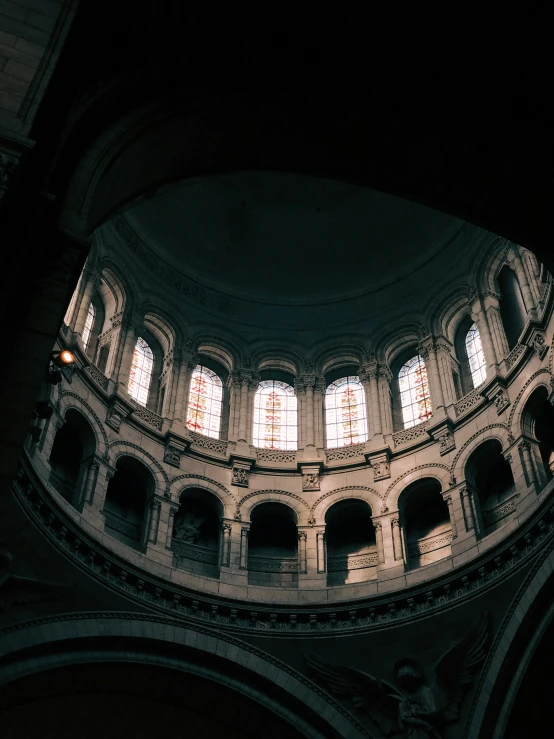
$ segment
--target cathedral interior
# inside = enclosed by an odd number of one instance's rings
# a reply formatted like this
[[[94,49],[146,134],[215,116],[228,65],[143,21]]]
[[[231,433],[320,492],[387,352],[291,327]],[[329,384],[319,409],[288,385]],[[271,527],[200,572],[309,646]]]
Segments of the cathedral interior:
[[[309,10],[190,7],[168,0],[109,3],[105,0],[0,0],[0,230],[3,263],[0,320],[6,355],[0,365],[0,721],[2,738],[172,737],[494,739],[543,736],[550,722],[548,670],[554,656],[554,262],[551,221],[554,198],[554,140],[547,91],[552,87],[547,11],[526,11],[513,18],[460,17],[439,40],[421,11],[316,14]]]

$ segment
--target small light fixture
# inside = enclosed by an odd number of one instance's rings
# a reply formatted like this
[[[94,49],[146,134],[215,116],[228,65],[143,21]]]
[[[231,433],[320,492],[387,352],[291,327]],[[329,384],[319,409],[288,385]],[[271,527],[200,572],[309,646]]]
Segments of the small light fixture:
[[[71,351],[67,350],[53,352],[52,357],[52,361],[56,366],[61,368],[66,367],[72,365],[75,361],[75,357]]]

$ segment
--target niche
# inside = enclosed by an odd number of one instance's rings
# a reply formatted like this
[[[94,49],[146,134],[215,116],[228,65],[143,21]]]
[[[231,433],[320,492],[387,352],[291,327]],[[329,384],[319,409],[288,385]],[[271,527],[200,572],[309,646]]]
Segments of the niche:
[[[132,457],[123,456],[118,460],[115,473],[109,482],[103,511],[105,518],[105,532],[136,550],[144,547],[146,543],[145,520],[146,503],[149,497],[153,494],[155,486],[154,480],[150,472],[144,464]]]
[[[249,539],[248,568],[248,580],[249,584],[268,586],[297,587],[298,582],[297,525],[295,512],[290,508],[280,503],[268,503],[257,505],[252,512]]]
[[[333,586],[365,581],[376,577],[376,569],[378,561],[374,528],[371,517],[371,508],[365,501],[350,499],[337,502],[326,512],[327,578],[327,585]]]
[[[69,409],[66,414],[64,425],[57,432],[53,444],[49,460],[50,468],[49,482],[60,494],[67,501],[76,507],[80,504],[81,492],[85,483],[88,463],[93,457],[95,450],[95,436],[89,423],[79,412],[73,409]]]
[[[222,510],[221,504],[215,496],[201,489],[189,489],[181,494],[179,508],[175,516],[171,542],[171,546],[174,556],[174,565],[207,577],[219,577],[220,525]]]
[[[468,484],[473,494],[480,532],[486,535],[501,527],[515,510],[515,503],[517,496],[514,479],[510,465],[502,454],[502,448],[499,440],[489,440],[480,445],[472,454],[467,462],[465,476]]]
[[[407,564],[410,569],[427,565],[451,555],[451,549],[452,531],[448,507],[441,494],[441,484],[434,478],[424,478],[413,483],[404,490],[400,499],[400,510],[402,515],[407,553]]]

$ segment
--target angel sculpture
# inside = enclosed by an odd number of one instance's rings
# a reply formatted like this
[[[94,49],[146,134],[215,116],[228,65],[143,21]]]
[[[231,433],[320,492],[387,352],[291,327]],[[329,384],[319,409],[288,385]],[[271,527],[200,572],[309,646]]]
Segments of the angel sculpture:
[[[422,670],[416,660],[408,657],[398,660],[394,666],[395,685],[359,670],[330,663],[312,654],[305,655],[305,660],[316,676],[333,694],[342,698],[349,698],[357,709],[365,710],[385,736],[398,735],[413,739],[441,739],[446,724],[458,719],[464,692],[472,684],[471,670],[479,665],[485,657],[489,635],[489,622],[487,614],[483,614],[472,630],[444,654],[435,665],[435,680],[432,688],[426,684]]]

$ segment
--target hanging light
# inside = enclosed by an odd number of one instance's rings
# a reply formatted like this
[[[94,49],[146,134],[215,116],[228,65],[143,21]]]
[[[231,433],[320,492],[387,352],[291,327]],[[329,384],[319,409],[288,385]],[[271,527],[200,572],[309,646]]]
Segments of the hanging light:
[[[73,353],[68,350],[62,350],[53,352],[52,357],[52,361],[56,366],[61,368],[69,366],[75,363],[75,357]]]

